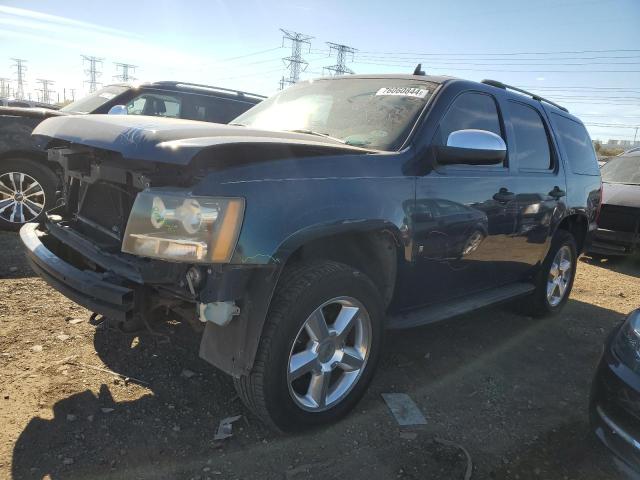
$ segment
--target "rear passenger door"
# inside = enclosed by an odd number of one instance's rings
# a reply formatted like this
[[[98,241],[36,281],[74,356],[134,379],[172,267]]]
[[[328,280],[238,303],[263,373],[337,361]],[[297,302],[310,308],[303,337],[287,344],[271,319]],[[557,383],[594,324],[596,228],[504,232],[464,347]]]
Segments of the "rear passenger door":
[[[549,247],[553,228],[564,215],[566,192],[566,183],[565,174],[546,115],[539,102],[522,97],[511,96],[506,103],[508,133],[512,147],[510,154],[512,165],[518,172],[516,203],[517,207],[516,240],[517,254],[521,271],[516,273],[523,276],[529,273],[534,266],[543,260]]]

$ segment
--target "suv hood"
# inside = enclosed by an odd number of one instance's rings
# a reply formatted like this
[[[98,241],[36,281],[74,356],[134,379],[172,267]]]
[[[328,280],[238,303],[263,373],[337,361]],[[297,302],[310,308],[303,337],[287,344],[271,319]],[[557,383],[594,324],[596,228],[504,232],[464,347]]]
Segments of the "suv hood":
[[[0,107],[0,116],[14,116],[34,118],[38,118],[43,119],[56,116],[64,116],[69,115],[68,113],[52,109],[45,108],[25,107]]]
[[[33,133],[39,146],[45,149],[55,140],[116,152],[126,159],[158,162],[179,165],[188,165],[194,157],[203,151],[234,144],[273,145],[320,148],[327,154],[376,152],[372,150],[346,145],[332,139],[313,135],[288,132],[253,129],[246,127],[158,117],[115,115],[95,115],[79,116],[71,115],[48,119],[37,126]]]

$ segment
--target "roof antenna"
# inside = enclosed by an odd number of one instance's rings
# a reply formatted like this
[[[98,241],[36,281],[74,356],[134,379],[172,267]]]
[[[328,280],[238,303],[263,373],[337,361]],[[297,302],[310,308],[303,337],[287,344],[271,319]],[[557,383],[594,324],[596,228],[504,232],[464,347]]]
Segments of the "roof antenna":
[[[425,72],[421,69],[422,65],[420,62],[416,67],[413,73],[413,75],[425,76]]]

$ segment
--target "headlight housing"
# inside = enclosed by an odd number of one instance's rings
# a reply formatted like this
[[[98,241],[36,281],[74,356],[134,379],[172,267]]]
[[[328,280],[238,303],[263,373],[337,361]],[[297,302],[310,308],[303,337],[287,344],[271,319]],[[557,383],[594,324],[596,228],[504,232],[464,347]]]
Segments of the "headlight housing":
[[[123,252],[141,256],[167,260],[194,263],[228,263],[235,249],[244,213],[244,198],[192,197],[189,192],[153,189],[138,193],[128,220],[122,247]]]
[[[622,363],[635,372],[640,374],[640,310],[636,310],[629,315],[616,336],[613,343],[613,351]]]

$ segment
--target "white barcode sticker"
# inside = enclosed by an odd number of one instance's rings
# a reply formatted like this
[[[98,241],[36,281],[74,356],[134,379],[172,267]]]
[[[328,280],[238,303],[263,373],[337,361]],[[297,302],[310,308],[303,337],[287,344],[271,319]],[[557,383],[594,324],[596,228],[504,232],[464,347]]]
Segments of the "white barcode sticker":
[[[429,93],[427,89],[423,89],[414,87],[383,87],[376,92],[376,96],[405,96],[419,98],[425,98],[428,93]]]

